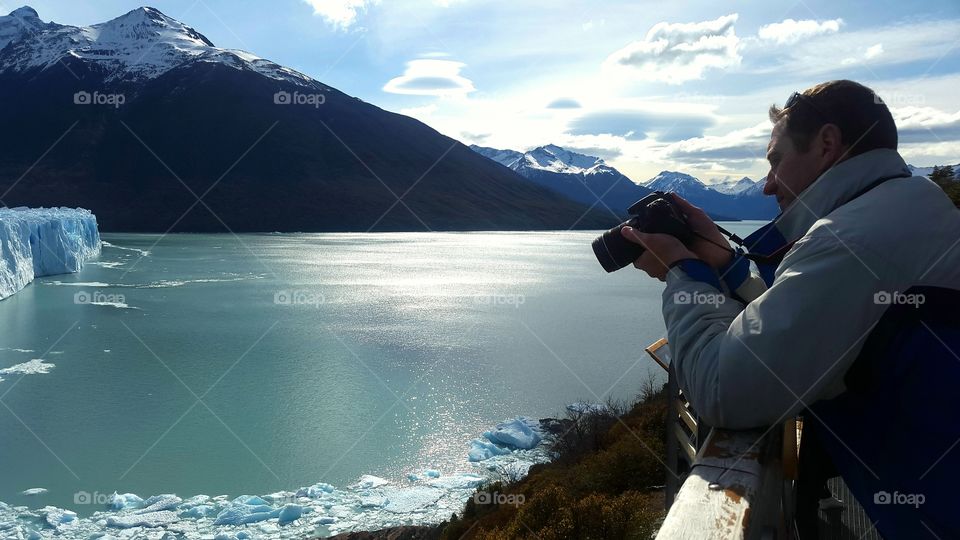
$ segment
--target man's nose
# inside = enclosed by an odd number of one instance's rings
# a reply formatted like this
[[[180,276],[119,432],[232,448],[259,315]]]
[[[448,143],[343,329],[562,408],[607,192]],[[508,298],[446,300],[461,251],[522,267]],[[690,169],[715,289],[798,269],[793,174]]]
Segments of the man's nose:
[[[776,180],[772,170],[767,174],[765,183],[763,187],[763,195],[775,195],[776,191]]]

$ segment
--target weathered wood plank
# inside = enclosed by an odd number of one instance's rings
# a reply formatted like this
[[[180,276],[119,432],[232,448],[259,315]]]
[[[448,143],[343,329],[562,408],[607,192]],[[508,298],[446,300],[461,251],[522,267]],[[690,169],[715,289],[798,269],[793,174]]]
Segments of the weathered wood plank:
[[[782,488],[781,445],[782,430],[738,432],[714,429],[711,433],[695,459],[693,468],[678,492],[657,537],[662,540],[694,538],[749,539],[762,537],[779,528],[780,508],[780,496]]]
[[[681,449],[687,454],[688,462],[693,463],[696,457],[696,449],[690,442],[689,435],[681,428],[679,424],[673,424],[674,431],[674,435],[677,439],[680,450]]]
[[[696,435],[698,432],[698,427],[696,421],[691,413],[687,408],[685,403],[680,399],[675,399],[675,405],[678,417],[688,426],[692,434]]]
[[[666,338],[661,338],[645,349],[645,350],[665,371],[669,371],[670,357],[670,352]]]

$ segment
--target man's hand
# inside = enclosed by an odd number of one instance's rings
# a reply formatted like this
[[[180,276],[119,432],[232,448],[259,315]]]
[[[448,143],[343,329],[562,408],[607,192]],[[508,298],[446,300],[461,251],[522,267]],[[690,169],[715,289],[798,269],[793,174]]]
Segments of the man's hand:
[[[729,246],[727,239],[722,235],[713,221],[703,210],[693,205],[675,193],[669,194],[686,215],[688,224],[692,230],[716,243],[716,245],[696,235],[689,247],[691,251],[717,271],[730,262],[733,256],[732,252],[719,246]]]
[[[670,235],[664,234],[643,233],[626,225],[621,229],[621,233],[625,238],[646,248],[643,254],[635,261],[634,266],[639,269],[644,271],[650,276],[664,281],[670,265],[679,260],[698,257],[676,238]]]

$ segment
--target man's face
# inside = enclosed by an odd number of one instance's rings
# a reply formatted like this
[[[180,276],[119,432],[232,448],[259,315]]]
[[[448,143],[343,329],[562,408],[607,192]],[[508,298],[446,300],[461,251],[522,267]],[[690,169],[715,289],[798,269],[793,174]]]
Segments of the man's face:
[[[767,158],[770,168],[763,191],[765,195],[775,195],[781,211],[787,208],[799,195],[805,189],[814,182],[821,172],[822,163],[812,145],[809,151],[804,153],[798,152],[792,140],[785,132],[786,124],[786,119],[781,119],[773,127],[767,153]]]

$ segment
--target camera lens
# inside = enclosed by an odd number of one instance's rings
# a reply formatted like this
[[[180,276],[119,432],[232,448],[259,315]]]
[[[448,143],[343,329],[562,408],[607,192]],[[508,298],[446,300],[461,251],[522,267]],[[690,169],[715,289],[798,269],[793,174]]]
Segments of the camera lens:
[[[599,262],[608,273],[624,268],[634,262],[646,250],[642,246],[628,240],[621,234],[620,229],[627,224],[623,223],[603,233],[592,242],[592,248]]]

